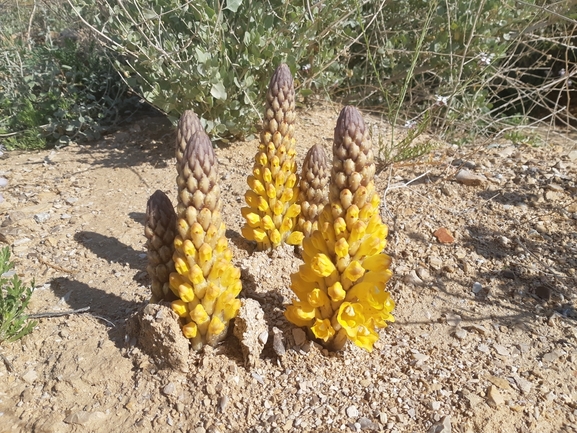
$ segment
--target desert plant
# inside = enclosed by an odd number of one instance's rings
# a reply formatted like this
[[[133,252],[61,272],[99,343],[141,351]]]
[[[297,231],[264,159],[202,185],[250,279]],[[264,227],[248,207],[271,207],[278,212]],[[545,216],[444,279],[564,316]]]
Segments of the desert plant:
[[[155,303],[162,301],[171,301],[175,299],[175,295],[171,291],[169,283],[169,276],[174,270],[173,253],[174,255],[174,241],[176,229],[176,214],[169,198],[162,191],[158,190],[149,198],[147,203],[145,228],[144,232],[147,239],[147,250],[148,262],[147,271],[151,280],[151,288],[152,294],[150,302]]]
[[[330,348],[336,350],[342,349],[348,339],[365,350],[371,351],[378,336],[376,329],[385,327],[394,318],[391,313],[395,305],[385,287],[392,274],[389,268],[391,260],[382,251],[386,244],[387,226],[382,222],[379,212],[379,197],[375,190],[374,179],[375,167],[373,153],[363,118],[354,107],[348,106],[341,111],[335,128],[329,202],[319,217],[318,229],[303,241],[303,263],[297,272],[291,276],[291,288],[298,298],[286,308],[285,316],[293,324],[309,328],[314,336]]]
[[[230,320],[235,317],[240,307],[240,301],[237,297],[241,290],[240,270],[231,264],[232,253],[225,235],[225,226],[221,218],[221,204],[217,162],[211,141],[203,130],[199,129],[190,136],[179,164],[179,176],[177,217],[173,259],[176,272],[170,273],[169,280],[170,288],[179,299],[172,302],[172,308],[180,318],[182,329],[185,336],[191,340],[193,349],[198,350],[207,344],[213,346],[225,337]],[[180,120],[178,137],[188,137],[194,126],[193,115],[186,115]]]
[[[17,274],[13,271],[14,263],[10,261],[10,251],[9,247],[0,248],[0,345],[5,341],[15,341],[30,333],[36,325],[36,321],[29,321],[25,311],[33,292],[34,280],[29,287],[23,283]]]
[[[133,90],[137,91],[151,104],[175,119],[190,107],[198,114],[207,133],[218,138],[242,137],[254,132],[272,65],[286,62],[294,73],[298,73],[303,92],[334,85],[342,80],[343,65],[335,61],[346,48],[343,44],[351,10],[349,0],[331,0],[315,4],[300,0],[287,2],[279,0],[216,0],[183,2],[179,0],[97,0],[101,14],[90,14],[94,2],[86,0],[69,0],[87,23],[100,34],[103,42],[122,57],[116,64]]]
[[[242,234],[246,239],[256,241],[259,249],[275,248],[284,243],[300,245],[304,234],[296,230],[296,219],[300,212],[300,205],[296,203],[299,193],[294,132],[294,125],[296,117],[293,79],[287,64],[281,64],[271,78],[267,96],[267,102],[258,151],[256,155],[253,170],[247,181],[250,188],[244,195],[248,206],[240,209],[247,222],[242,229]]]
[[[5,13],[0,14],[0,83],[0,139],[7,148],[41,148],[47,145],[65,145],[71,140],[77,141],[96,138],[109,126],[118,120],[121,114],[130,107],[134,108],[136,101],[129,99],[126,86],[112,66],[107,54],[94,39],[79,31],[71,15],[60,1],[53,0],[40,3],[30,11],[24,5],[18,15],[16,6],[6,6]],[[24,12],[28,12],[31,16],[24,16]]]
[[[308,151],[303,162],[301,173],[299,188],[299,195],[298,202],[301,207],[301,212],[298,217],[298,222],[297,229],[302,232],[305,237],[310,236],[313,231],[317,229],[318,224],[317,220],[328,200],[327,188],[329,179],[330,168],[323,147],[319,144],[315,144]]]

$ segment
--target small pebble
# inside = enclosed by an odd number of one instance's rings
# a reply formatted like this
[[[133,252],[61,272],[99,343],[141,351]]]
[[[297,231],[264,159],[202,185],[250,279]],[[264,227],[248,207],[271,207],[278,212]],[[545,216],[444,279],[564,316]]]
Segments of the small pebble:
[[[478,186],[484,184],[487,180],[485,176],[481,174],[477,174],[468,170],[463,169],[458,172],[455,178],[458,183],[469,186]]]
[[[358,417],[359,413],[357,408],[355,407],[357,406],[350,406],[346,409],[346,413],[349,418],[354,418]]]
[[[481,292],[483,288],[482,284],[478,282],[474,282],[472,288],[473,293],[477,294]]]
[[[166,386],[163,387],[162,392],[165,395],[172,395],[175,393],[176,389],[175,385],[173,382],[169,382]]]
[[[487,402],[490,406],[495,408],[504,404],[505,400],[501,393],[499,391],[497,387],[493,385],[490,385],[487,391]]]
[[[37,223],[41,224],[44,223],[50,219],[51,214],[46,212],[42,213],[39,213],[34,215],[34,219]]]
[[[304,331],[302,329],[298,328],[293,328],[292,332],[294,340],[296,346],[301,346],[305,343],[306,339],[306,335]]]

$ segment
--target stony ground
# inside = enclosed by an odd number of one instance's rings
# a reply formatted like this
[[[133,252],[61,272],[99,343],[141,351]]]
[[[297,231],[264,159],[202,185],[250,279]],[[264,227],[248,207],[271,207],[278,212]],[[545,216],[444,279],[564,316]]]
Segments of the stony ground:
[[[395,275],[389,286],[396,303],[396,322],[384,330],[372,354],[350,346],[341,353],[329,353],[288,324],[281,314],[290,297],[289,276],[301,263],[296,252],[284,249],[272,255],[258,252],[240,237],[242,201],[257,144],[255,140],[218,149],[225,218],[236,264],[243,268],[244,297],[260,302],[271,336],[255,368],[245,367],[238,340],[232,334],[220,347],[189,356],[188,371],[160,369],[153,354],[145,352],[130,329],[149,298],[143,222],[147,198],[158,188],[175,200],[174,133],[161,118],[143,119],[97,143],[51,151],[10,154],[0,161],[0,175],[9,181],[2,191],[0,241],[11,245],[18,273],[26,280],[35,279],[36,287],[30,306],[31,313],[67,311],[90,307],[88,312],[40,319],[33,333],[18,342],[1,346],[5,362],[0,362],[0,431],[5,432],[357,432],[577,432],[577,202],[577,155],[572,146],[577,137],[552,136],[539,147],[516,146],[503,140],[456,148],[441,145],[423,160],[383,170],[376,180],[383,199],[382,215],[390,230],[387,252],[392,256]],[[299,112],[298,149],[301,159],[312,143],[322,143],[330,153],[338,106]],[[274,326],[287,351],[279,356],[272,348]]]

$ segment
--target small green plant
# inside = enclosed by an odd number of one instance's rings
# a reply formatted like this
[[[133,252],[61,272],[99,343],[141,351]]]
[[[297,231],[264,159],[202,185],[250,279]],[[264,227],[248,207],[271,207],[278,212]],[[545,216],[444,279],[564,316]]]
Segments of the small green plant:
[[[30,321],[24,312],[30,300],[33,291],[34,281],[27,287],[12,270],[15,265],[10,260],[10,250],[8,246],[0,250],[0,345],[5,341],[11,342],[15,341],[28,334],[32,331],[37,322]]]
[[[127,92],[128,88],[114,68],[109,58],[114,53],[107,53],[89,34],[81,31],[61,2],[51,0],[31,10],[7,5],[0,15],[0,123],[0,142],[8,149],[37,149],[49,146],[63,146],[72,141],[81,141],[85,139],[97,139],[107,127],[117,122],[123,113],[128,109],[127,103],[135,105],[135,98],[129,98]]]

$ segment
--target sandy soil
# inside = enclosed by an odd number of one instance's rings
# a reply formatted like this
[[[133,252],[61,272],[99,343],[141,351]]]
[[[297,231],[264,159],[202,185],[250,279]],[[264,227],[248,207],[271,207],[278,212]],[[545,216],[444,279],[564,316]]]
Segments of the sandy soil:
[[[189,356],[187,371],[161,368],[155,353],[146,353],[131,332],[134,315],[140,316],[149,296],[143,223],[147,198],[159,188],[175,202],[174,131],[162,118],[145,118],[95,144],[31,153],[11,153],[0,162],[0,174],[9,180],[0,209],[0,240],[11,246],[19,275],[27,281],[34,278],[37,286],[30,305],[30,313],[63,311],[90,307],[89,312],[41,319],[32,334],[0,349],[8,362],[0,364],[0,432],[343,432],[360,431],[399,432],[577,432],[577,416],[577,202],[577,154],[566,139],[548,140],[536,149],[501,141],[463,147],[439,146],[423,160],[386,169],[376,176],[383,201],[382,216],[391,229],[386,250],[393,258],[394,277],[389,286],[396,303],[396,322],[384,331],[372,354],[349,345],[342,353],[331,353],[308,341],[281,315],[291,296],[288,279],[301,263],[297,253],[287,248],[268,256],[240,237],[242,199],[257,144],[255,140],[217,149],[226,223],[235,263],[243,269],[243,295],[261,303],[269,329],[269,340],[255,368],[246,368],[238,341],[232,334],[220,347]],[[312,143],[321,143],[329,153],[339,106],[309,109],[298,113],[298,151],[300,162]],[[486,177],[479,186],[457,183],[455,176],[463,168]],[[279,357],[272,347],[273,326],[281,331],[286,353]],[[445,227],[456,240],[442,244],[433,233]]]

